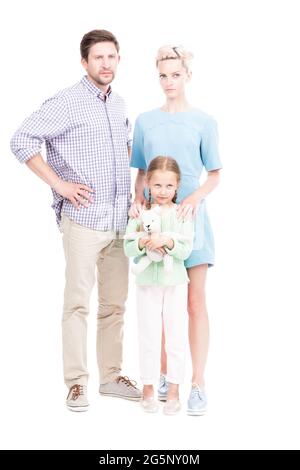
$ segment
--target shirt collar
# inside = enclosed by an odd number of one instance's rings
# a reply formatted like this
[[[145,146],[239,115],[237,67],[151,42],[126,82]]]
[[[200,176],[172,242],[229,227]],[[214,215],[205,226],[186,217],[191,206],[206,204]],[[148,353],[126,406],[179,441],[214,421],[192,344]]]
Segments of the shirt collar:
[[[106,94],[104,94],[102,90],[95,85],[92,81],[88,79],[87,75],[85,75],[81,80],[84,86],[92,93],[104,101],[105,101],[105,99],[109,98],[112,92],[111,86],[109,86],[109,87]]]

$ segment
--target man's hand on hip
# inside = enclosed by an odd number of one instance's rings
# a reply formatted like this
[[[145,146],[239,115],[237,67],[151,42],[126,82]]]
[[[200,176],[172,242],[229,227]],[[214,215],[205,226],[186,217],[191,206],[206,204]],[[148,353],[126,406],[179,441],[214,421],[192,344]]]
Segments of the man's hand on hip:
[[[76,209],[80,210],[80,205],[87,207],[90,205],[88,204],[93,202],[92,196],[91,198],[90,193],[94,193],[94,190],[84,184],[68,182],[60,179],[51,187],[59,194],[70,201]]]

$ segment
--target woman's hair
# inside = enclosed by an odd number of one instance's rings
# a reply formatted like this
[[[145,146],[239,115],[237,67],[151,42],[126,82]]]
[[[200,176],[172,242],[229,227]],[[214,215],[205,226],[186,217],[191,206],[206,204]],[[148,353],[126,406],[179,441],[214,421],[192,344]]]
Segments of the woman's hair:
[[[156,66],[157,68],[159,62],[161,61],[168,60],[175,60],[180,59],[184,68],[185,68],[187,72],[190,70],[190,65],[193,58],[193,54],[185,49],[184,48],[183,46],[178,46],[166,45],[159,48],[157,53],[156,60]]]
[[[93,45],[102,42],[110,42],[114,43],[116,48],[117,52],[119,52],[119,44],[115,36],[110,32],[106,30],[92,30],[84,35],[81,41],[80,46],[81,57],[87,61],[90,49]]]
[[[146,179],[149,181],[154,171],[158,170],[165,171],[169,171],[175,173],[177,178],[177,182],[179,185],[181,178],[181,174],[179,166],[176,160],[171,157],[167,156],[158,156],[152,159],[147,169],[146,175]],[[151,192],[149,188],[149,195],[148,200],[146,204],[146,208],[149,209],[151,208]],[[177,191],[175,191],[175,194],[172,200],[172,202],[176,203]]]

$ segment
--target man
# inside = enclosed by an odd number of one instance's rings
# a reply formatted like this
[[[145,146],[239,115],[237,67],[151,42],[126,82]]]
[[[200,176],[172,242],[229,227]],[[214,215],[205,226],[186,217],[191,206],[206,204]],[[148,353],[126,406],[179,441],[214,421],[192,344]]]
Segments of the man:
[[[65,382],[69,389],[66,404],[71,411],[84,411],[88,409],[87,388],[88,375],[86,354],[87,324],[90,296],[95,280],[96,267],[99,303],[97,321],[97,356],[100,379],[100,394],[120,397],[133,400],[140,400],[140,392],[128,378],[120,375],[122,358],[123,316],[128,287],[128,261],[124,254],[122,236],[126,227],[128,210],[130,203],[130,174],[129,159],[131,144],[129,138],[130,124],[126,117],[123,99],[113,92],[110,85],[115,76],[120,58],[118,41],[112,33],[104,30],[94,30],[84,35],[80,45],[82,64],[87,73],[79,83],[60,92],[48,100],[24,122],[11,141],[12,152],[52,188],[54,198],[53,205],[57,221],[63,234],[63,242],[66,261],[66,278],[62,327],[63,339],[63,358]],[[43,141],[46,145],[47,164],[40,153]]]

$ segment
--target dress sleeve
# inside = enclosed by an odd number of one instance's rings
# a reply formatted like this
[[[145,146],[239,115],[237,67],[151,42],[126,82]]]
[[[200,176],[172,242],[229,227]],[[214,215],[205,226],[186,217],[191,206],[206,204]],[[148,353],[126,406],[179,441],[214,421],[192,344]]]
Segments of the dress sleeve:
[[[210,118],[206,123],[205,128],[204,126],[203,134],[200,145],[200,153],[201,159],[206,170],[210,171],[223,168],[219,157],[218,140],[218,133],[217,124],[214,119]]]

